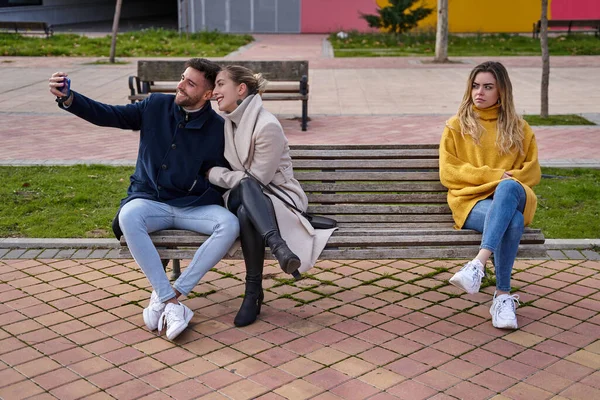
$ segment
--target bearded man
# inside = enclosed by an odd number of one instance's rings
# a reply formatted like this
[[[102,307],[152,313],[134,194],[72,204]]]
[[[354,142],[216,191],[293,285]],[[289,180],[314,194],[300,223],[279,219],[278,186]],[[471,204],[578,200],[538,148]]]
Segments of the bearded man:
[[[122,202],[112,227],[118,239],[123,234],[131,253],[137,263],[148,279],[153,289],[148,306],[143,310],[143,318],[148,329],[161,331],[166,323],[166,335],[171,341],[186,328],[193,315],[192,311],[178,300],[179,296],[188,294],[199,282],[206,272],[217,264],[233,244],[239,233],[239,224],[236,216],[222,206],[222,189],[211,184],[206,177],[207,171],[216,166],[229,166],[224,157],[224,120],[212,109],[210,101],[220,67],[207,59],[194,58],[187,61],[175,95],[155,93],[138,103],[117,106],[100,103],[70,89],[70,81],[64,72],[55,72],[49,80],[50,92],[56,96],[59,107],[95,125],[139,131],[140,137],[136,167],[131,177],[127,195]],[[166,275],[159,255],[148,234],[168,228],[192,230],[210,236],[200,247],[187,268],[172,285]]]

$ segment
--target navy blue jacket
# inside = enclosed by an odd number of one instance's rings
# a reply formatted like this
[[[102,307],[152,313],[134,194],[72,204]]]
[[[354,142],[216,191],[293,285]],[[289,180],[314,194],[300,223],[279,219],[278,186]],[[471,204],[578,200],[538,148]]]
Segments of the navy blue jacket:
[[[141,102],[120,106],[107,105],[88,98],[74,91],[73,103],[65,110],[96,125],[141,131],[138,154],[135,170],[131,176],[127,196],[121,202],[121,206],[134,198],[143,198],[157,201],[178,207],[222,204],[222,189],[209,183],[205,177],[206,171],[215,166],[229,166],[223,155],[224,149],[224,121],[212,108],[209,101],[200,111],[188,114],[175,104],[173,95],[153,94]]]

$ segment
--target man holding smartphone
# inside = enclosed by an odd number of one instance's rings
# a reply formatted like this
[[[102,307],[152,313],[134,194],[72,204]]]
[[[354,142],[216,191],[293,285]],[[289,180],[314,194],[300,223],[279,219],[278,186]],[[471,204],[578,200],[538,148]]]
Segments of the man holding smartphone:
[[[71,90],[71,83],[65,72],[56,72],[49,79],[50,92],[55,96],[59,107],[95,125],[140,131],[140,141],[135,170],[131,176],[127,196],[123,199],[113,227],[116,236],[124,235],[131,253],[153,287],[149,305],[144,309],[143,318],[148,329],[161,331],[165,325],[168,339],[172,340],[186,328],[193,315],[192,311],[177,300],[180,295],[187,295],[198,283],[205,273],[218,263],[232,245],[239,234],[239,224],[236,216],[222,206],[222,189],[212,185],[205,177],[207,171],[214,166],[229,166],[223,155],[224,147],[223,119],[212,109],[210,101],[220,67],[216,63],[200,58],[193,58],[187,61],[175,95],[155,93],[140,102],[121,106],[103,104]],[[160,257],[148,233],[168,228],[192,230],[210,236],[198,250],[189,265],[172,286],[164,271]]]

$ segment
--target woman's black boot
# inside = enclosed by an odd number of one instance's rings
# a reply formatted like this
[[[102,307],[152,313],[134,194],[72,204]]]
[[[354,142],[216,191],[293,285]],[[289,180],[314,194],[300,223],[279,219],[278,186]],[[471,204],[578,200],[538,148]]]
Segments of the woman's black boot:
[[[272,255],[277,259],[283,271],[290,274],[298,270],[301,264],[299,257],[291,251],[284,239],[280,235],[278,231],[274,230],[265,234],[265,240],[268,246],[270,247]]]
[[[237,314],[234,319],[234,325],[237,327],[243,327],[252,324],[260,313],[262,304],[264,297],[264,293],[262,287],[262,276],[257,282],[247,276],[246,281],[246,286],[244,298],[241,306]]]
[[[244,299],[238,312],[234,319],[234,325],[240,327],[248,325],[254,322],[260,313],[262,303],[264,296],[262,285],[262,276],[264,260],[264,244],[261,234],[257,232],[252,223],[244,206],[242,204],[237,210],[237,214],[240,225],[240,236],[243,254],[246,266],[246,278]]]

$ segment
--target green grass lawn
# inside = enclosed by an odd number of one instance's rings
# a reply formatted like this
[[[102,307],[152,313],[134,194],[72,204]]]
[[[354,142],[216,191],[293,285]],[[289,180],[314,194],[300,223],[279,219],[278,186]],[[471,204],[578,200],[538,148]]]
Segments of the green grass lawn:
[[[0,204],[0,237],[34,237],[45,238],[112,237],[110,225],[118,207],[120,199],[125,196],[133,167],[94,166],[54,167],[0,167],[0,196],[3,200]],[[539,205],[533,227],[542,229],[547,238],[600,238],[600,170],[584,169],[559,169],[543,168],[544,177],[540,185],[535,188],[539,198]]]
[[[585,118],[578,115],[570,114],[566,114],[564,115],[551,115],[547,118],[542,118],[538,115],[523,115],[523,117],[529,124],[533,126],[546,126],[569,125],[596,125],[595,123],[590,121]]]
[[[538,198],[538,206],[532,227],[541,228],[547,238],[558,238],[562,239],[579,238],[600,238],[600,170],[592,169],[577,169],[543,168],[544,175],[540,184],[534,188]]]
[[[214,32],[203,32],[180,36],[176,30],[150,29],[118,34],[116,50],[116,57],[151,57],[168,56],[191,57],[222,57],[253,41],[252,35],[239,35]],[[67,56],[108,57],[110,51],[111,35],[99,38],[91,38],[74,34],[62,34],[58,33],[49,38],[41,37],[28,37],[15,34],[1,33],[0,38],[0,56]]]
[[[332,33],[329,38],[334,50],[336,57],[380,57],[403,56],[433,56],[435,52],[435,33],[404,34],[398,36],[382,33],[363,34],[352,31],[346,39],[341,39]],[[468,56],[541,56],[541,49],[539,39],[534,39],[529,35],[494,34],[490,35],[479,34],[466,36],[449,35],[448,53],[449,57]],[[551,55],[600,55],[600,40],[593,35],[577,34],[549,37],[549,49]]]
[[[3,200],[0,206],[0,237],[61,237],[65,238],[88,237],[111,237],[110,224],[116,212],[121,198],[125,197],[130,175],[133,171],[132,167],[97,166],[49,167],[0,167],[0,196]]]

